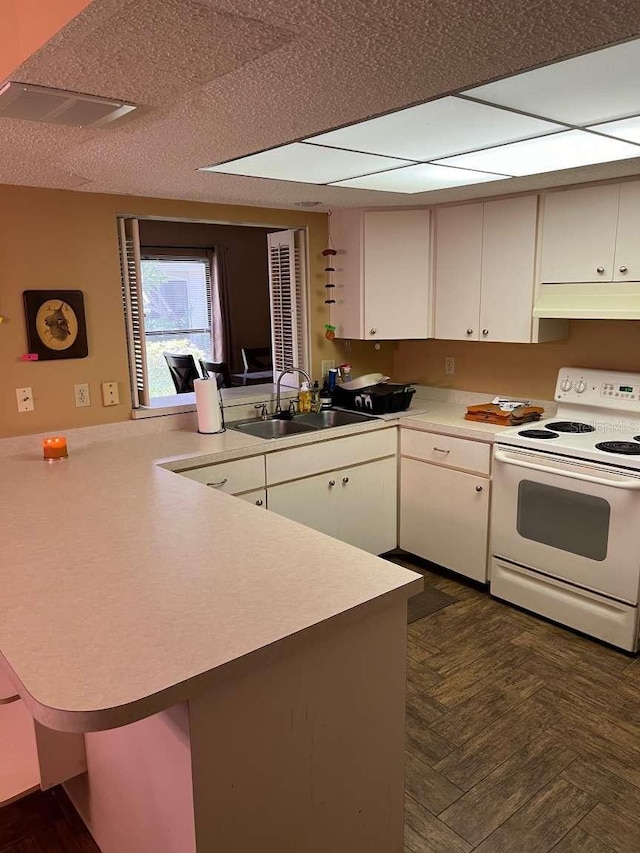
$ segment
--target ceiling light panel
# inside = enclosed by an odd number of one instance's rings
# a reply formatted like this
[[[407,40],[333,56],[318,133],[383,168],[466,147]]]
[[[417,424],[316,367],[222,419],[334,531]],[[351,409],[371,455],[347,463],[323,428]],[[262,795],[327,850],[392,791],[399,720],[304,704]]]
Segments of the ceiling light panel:
[[[615,139],[611,139],[581,130],[572,130],[543,137],[491,148],[464,155],[441,159],[439,163],[462,168],[501,172],[516,176],[536,174],[606,162],[640,157],[640,147]]]
[[[203,167],[203,171],[316,184],[324,184],[369,173],[406,165],[406,160],[357,153],[302,143],[293,143],[215,166]]]
[[[485,147],[541,135],[563,129],[561,125],[453,97],[446,97],[313,137],[304,141],[314,144],[321,144],[381,155],[424,161]]]
[[[640,40],[635,40],[517,75],[466,91],[464,94],[492,103],[520,110],[550,119],[583,126],[640,113]]]
[[[427,191],[501,180],[510,176],[428,164],[415,165],[353,179],[336,182],[332,185],[354,188],[411,194]]]
[[[640,116],[607,123],[594,125],[589,129],[614,137],[624,140],[640,144]]]

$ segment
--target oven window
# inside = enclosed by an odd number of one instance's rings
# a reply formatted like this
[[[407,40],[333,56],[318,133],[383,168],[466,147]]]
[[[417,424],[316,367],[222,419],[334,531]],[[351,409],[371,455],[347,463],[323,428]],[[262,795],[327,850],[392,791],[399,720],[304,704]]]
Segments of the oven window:
[[[607,554],[610,514],[610,505],[605,499],[586,494],[525,480],[519,482],[518,498],[517,531],[523,537],[568,552],[597,561],[603,561]]]

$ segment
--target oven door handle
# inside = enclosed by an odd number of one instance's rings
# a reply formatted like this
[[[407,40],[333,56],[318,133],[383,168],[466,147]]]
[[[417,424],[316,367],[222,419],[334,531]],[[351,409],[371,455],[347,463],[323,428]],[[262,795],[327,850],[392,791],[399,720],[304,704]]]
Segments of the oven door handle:
[[[534,463],[522,461],[515,461],[501,450],[495,450],[495,458],[498,462],[520,468],[529,469],[550,474],[555,474],[573,479],[613,488],[629,490],[640,490],[640,479],[627,480],[623,482],[598,478],[583,474],[570,472],[565,470],[552,469],[545,466]]]

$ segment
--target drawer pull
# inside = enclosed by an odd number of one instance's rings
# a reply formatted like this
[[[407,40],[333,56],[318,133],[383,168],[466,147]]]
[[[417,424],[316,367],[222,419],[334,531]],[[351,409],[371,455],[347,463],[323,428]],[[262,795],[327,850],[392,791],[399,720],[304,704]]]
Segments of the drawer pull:
[[[449,454],[450,453],[450,449],[444,449],[437,447],[434,446],[433,450],[437,452],[445,454]]]
[[[206,483],[208,484],[205,484],[209,487],[216,488],[220,488],[224,486],[228,481],[228,478],[225,478],[217,482]]]

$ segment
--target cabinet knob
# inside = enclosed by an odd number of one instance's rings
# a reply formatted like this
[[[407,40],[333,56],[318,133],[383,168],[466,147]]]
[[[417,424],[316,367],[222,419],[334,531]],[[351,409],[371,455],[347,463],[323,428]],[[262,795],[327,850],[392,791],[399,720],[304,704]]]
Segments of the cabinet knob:
[[[489,330],[487,329],[483,329],[482,331],[482,335],[484,336],[488,336],[489,332]]]
[[[263,506],[263,500],[261,499],[259,499],[255,502],[257,506]]]
[[[329,483],[329,487],[334,487],[336,484],[335,480],[330,480]]]
[[[343,485],[345,485],[349,483],[349,477],[343,477],[342,481]]]
[[[370,330],[370,334],[373,335],[377,334],[378,330],[377,328],[371,328]]]
[[[596,272],[599,274],[603,274],[605,271],[604,267],[600,266],[599,265],[596,269]]]
[[[619,272],[624,274],[625,273],[629,270],[628,269],[626,266],[620,266],[619,268]]]
[[[468,335],[472,335],[473,333],[473,329],[469,328],[466,330],[466,334]]]
[[[483,490],[483,486],[477,485],[475,488],[476,492],[482,492]]]

